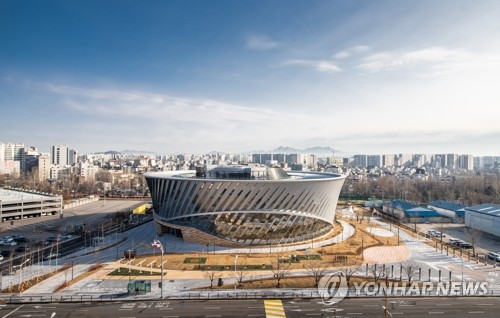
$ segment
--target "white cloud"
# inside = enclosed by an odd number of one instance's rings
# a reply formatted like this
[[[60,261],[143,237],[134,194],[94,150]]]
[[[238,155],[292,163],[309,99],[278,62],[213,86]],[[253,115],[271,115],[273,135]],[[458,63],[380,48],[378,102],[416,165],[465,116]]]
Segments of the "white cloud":
[[[341,51],[333,55],[333,58],[338,59],[343,59],[348,57],[352,55],[351,54],[349,51]]]
[[[250,49],[259,50],[267,50],[277,48],[279,45],[279,43],[270,39],[267,35],[259,34],[252,34],[247,36],[246,43],[246,48]]]
[[[310,67],[315,70],[321,73],[336,73],[341,71],[341,69],[335,64],[331,62],[322,60],[292,60],[282,63],[285,65],[296,65]]]
[[[369,46],[363,45],[359,45],[351,47],[348,49],[353,52],[360,53],[364,53],[370,51],[371,48]]]
[[[367,56],[362,59],[361,63],[357,65],[358,69],[364,72],[373,73],[388,70],[393,70],[412,67],[418,67],[420,74],[431,70],[430,74],[440,70],[449,72],[454,70],[458,70],[462,69],[464,65],[481,57],[463,49],[451,49],[443,47],[429,47],[411,51],[388,51],[380,52]]]
[[[179,127],[186,129],[200,125],[210,126],[215,131],[223,131],[234,126],[239,128],[278,127],[288,130],[287,126],[291,123],[306,120],[314,120],[306,115],[279,111],[264,107],[251,107],[233,104],[207,99],[192,99],[139,91],[113,90],[87,88],[50,84],[46,86],[47,90],[60,96],[66,106],[80,113],[94,114],[111,118],[134,119],[139,119],[144,121],[165,123],[166,118],[170,124],[175,125],[179,122]]]
[[[336,59],[343,59],[352,56],[355,52],[356,54],[363,53],[364,53],[370,50],[370,47],[365,45],[356,45],[358,46],[353,46],[339,52],[333,55],[332,57]]]

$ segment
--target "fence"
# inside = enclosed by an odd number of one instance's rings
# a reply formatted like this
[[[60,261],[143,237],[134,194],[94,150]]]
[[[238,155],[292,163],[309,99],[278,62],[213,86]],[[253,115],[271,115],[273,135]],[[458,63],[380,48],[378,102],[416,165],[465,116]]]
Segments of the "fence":
[[[310,289],[305,291],[303,290],[271,291],[264,290],[256,291],[245,291],[237,290],[236,292],[232,290],[220,291],[207,291],[179,293],[178,295],[171,295],[163,297],[163,299],[182,300],[205,300],[228,299],[291,299],[295,298],[308,299],[322,299],[320,292],[316,289]],[[129,297],[126,292],[122,294],[108,295],[90,295],[46,296],[27,296],[11,295],[7,300],[8,303],[40,303],[63,302],[98,302],[146,300],[153,301],[162,299],[157,295],[141,295]],[[374,298],[386,297],[391,298],[412,298],[435,297],[483,297],[500,296],[500,289],[490,289],[484,294],[471,295],[458,293],[454,294],[436,292],[435,290],[413,294],[405,293],[387,296],[382,293],[374,293],[361,289],[350,288],[345,290],[345,298],[363,297]]]

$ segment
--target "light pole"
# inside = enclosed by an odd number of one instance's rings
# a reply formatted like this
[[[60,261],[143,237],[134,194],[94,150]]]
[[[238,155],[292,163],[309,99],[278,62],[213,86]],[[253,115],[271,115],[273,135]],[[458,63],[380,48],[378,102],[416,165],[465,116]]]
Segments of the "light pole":
[[[30,259],[27,259],[27,260],[23,262],[23,263],[19,265],[20,269],[20,279],[18,287],[19,289],[19,295],[21,298],[22,294],[22,290],[21,288],[23,281],[22,272],[23,274],[23,267],[26,263],[30,261]]]
[[[163,265],[164,267],[163,262],[163,257],[164,249],[162,245],[161,250],[161,276],[160,283],[161,299],[163,299]]]
[[[234,269],[235,273],[235,284],[234,288],[235,294],[235,298],[237,298],[236,295],[237,279],[238,281],[237,274],[237,265],[238,255],[235,255]]]
[[[463,255],[463,251],[462,247],[460,247],[461,251],[461,289],[462,295],[463,297],[464,285],[464,264]]]

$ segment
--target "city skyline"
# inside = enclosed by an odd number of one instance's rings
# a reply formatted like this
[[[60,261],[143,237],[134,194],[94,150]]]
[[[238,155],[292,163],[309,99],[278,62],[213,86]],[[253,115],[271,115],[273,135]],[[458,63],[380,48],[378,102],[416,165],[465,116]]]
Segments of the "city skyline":
[[[496,16],[500,3],[493,1],[427,1],[409,2],[387,1],[219,1],[215,2],[195,1],[144,2],[126,1],[44,2],[4,1],[0,6],[0,40],[7,45],[0,46],[0,142],[24,143],[45,152],[54,144],[72,145],[81,153],[130,149],[160,153],[206,153],[212,151],[236,153],[260,149],[273,149],[281,145],[299,148],[330,146],[346,153],[458,153],[479,156],[500,155],[494,146],[500,144],[500,110],[496,104],[500,96],[496,84],[500,78],[500,22]]]

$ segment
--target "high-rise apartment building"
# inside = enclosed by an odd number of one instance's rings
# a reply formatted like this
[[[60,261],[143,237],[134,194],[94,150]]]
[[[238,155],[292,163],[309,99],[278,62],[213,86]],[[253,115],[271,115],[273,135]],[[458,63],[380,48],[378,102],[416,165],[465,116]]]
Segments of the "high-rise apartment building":
[[[438,168],[443,168],[447,166],[447,155],[445,154],[436,154],[434,157],[435,166]]]
[[[384,154],[386,155],[382,155],[382,166],[387,167],[389,167],[394,166],[395,162],[395,155],[393,154]]]
[[[51,153],[50,151],[51,157],[51,163],[55,165],[64,166],[68,165],[69,163],[69,151],[68,146],[64,145],[53,145],[55,146],[51,146]]]
[[[40,155],[38,158],[38,172],[36,175],[38,179],[38,181],[42,181],[47,180],[50,178],[51,170],[51,166],[50,157],[47,155]]]
[[[366,167],[367,165],[367,155],[354,155],[353,158],[353,166],[356,167]]]
[[[0,146],[0,150],[4,150],[2,152],[3,156],[3,160],[1,160],[0,161],[14,161],[19,162],[20,171],[16,171],[19,172],[24,171],[25,161],[25,157],[24,144],[19,144],[7,143],[5,144],[1,144],[4,146]],[[1,155],[0,154],[0,159],[1,159]]]
[[[456,154],[447,154],[447,163],[446,167],[453,169],[457,167],[458,161],[458,155]]]
[[[469,154],[464,154],[466,155],[460,155],[459,158],[458,163],[458,167],[462,169],[469,170],[469,171],[474,169],[474,164],[473,166],[474,160],[474,159],[473,155]]]
[[[367,155],[367,166],[370,167],[381,167],[382,165],[382,156],[380,155]]]
[[[397,158],[397,166],[411,166],[412,162],[412,155],[410,154],[399,154]]]
[[[6,161],[5,160],[5,144],[0,142],[0,162]]]
[[[78,159],[78,155],[77,150],[73,149],[69,149],[68,152],[68,163],[69,165],[73,165],[77,163]]]

